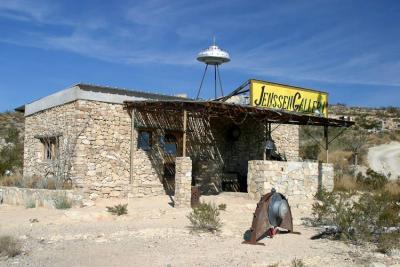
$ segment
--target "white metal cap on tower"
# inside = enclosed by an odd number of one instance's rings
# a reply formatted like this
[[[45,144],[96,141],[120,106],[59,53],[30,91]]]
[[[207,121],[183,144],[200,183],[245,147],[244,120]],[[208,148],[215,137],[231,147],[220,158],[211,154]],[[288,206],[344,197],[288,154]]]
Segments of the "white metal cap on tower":
[[[211,65],[220,65],[224,63],[230,62],[230,58],[229,53],[221,49],[214,43],[214,44],[199,53],[197,57],[197,60],[204,63]]]

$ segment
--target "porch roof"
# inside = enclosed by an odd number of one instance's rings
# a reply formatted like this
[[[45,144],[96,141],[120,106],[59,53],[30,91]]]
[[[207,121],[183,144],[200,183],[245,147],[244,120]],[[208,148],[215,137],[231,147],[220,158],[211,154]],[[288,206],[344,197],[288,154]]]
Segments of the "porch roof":
[[[184,100],[147,100],[143,101],[124,101],[126,108],[131,109],[133,108],[145,111],[153,112],[157,111],[178,112],[185,110],[190,113],[199,113],[206,114],[210,116],[231,118],[232,119],[243,120],[247,118],[252,118],[261,121],[283,124],[308,125],[336,127],[351,127],[355,123],[352,121],[313,116],[299,113],[251,106],[217,101],[206,101]]]

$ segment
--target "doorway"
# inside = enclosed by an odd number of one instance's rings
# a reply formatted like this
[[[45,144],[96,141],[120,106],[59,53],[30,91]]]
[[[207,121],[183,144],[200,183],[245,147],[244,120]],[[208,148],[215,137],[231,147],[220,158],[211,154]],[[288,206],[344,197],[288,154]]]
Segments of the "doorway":
[[[174,195],[175,187],[175,165],[176,157],[182,156],[182,139],[183,135],[182,132],[170,131],[166,131],[164,135],[161,139],[161,144],[163,148],[164,172],[163,180],[163,184],[165,192],[169,195]]]

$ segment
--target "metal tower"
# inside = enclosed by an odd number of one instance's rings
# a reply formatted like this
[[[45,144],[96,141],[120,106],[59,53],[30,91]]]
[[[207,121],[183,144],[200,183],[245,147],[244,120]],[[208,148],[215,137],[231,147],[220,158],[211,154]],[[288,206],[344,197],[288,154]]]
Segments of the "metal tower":
[[[206,49],[200,52],[197,57],[197,60],[206,64],[205,68],[199,88],[197,94],[196,99],[198,99],[200,94],[206,73],[209,65],[214,66],[214,84],[215,100],[217,97],[217,77],[218,79],[222,97],[224,95],[222,85],[221,78],[219,70],[219,66],[230,61],[229,53],[219,48],[215,43],[215,38],[214,36],[213,44]]]

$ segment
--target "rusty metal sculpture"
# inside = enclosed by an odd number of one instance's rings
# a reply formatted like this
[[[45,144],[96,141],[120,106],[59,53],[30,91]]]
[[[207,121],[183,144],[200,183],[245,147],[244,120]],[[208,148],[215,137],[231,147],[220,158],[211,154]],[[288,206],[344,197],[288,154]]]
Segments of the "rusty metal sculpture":
[[[272,238],[274,235],[278,233],[279,229],[285,229],[289,232],[293,232],[293,222],[290,207],[287,200],[285,196],[281,194],[276,192],[273,188],[271,192],[263,196],[258,203],[255,211],[252,223],[250,230],[250,240],[242,242],[243,244],[262,245],[266,244],[258,242],[262,237],[268,236]]]

